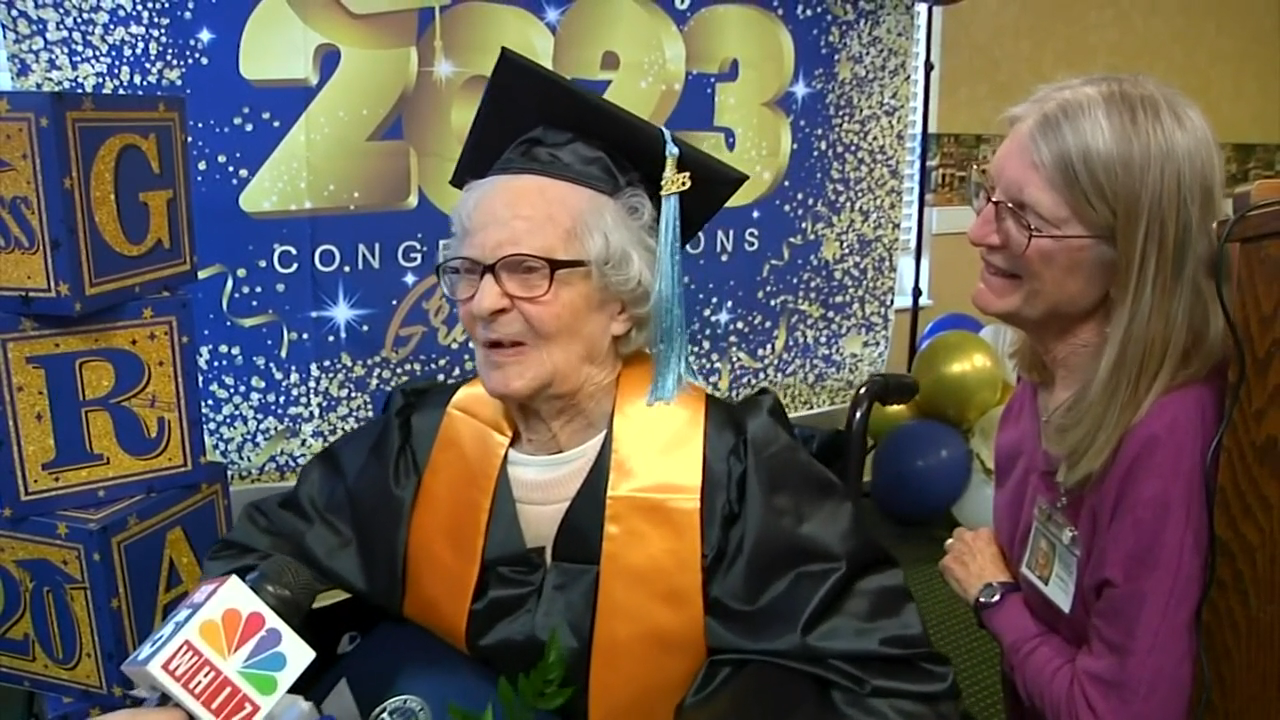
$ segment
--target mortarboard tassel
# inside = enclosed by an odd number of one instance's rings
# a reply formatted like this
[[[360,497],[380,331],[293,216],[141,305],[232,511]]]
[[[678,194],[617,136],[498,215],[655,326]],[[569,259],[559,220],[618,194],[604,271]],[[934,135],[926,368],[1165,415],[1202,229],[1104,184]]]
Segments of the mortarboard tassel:
[[[668,129],[661,128],[665,144],[665,163],[660,193],[661,199],[659,219],[657,257],[650,350],[654,360],[655,370],[647,404],[670,403],[686,384],[688,364],[688,339],[685,326],[683,277],[682,272],[681,193],[692,185],[688,172],[678,172],[679,149]]]

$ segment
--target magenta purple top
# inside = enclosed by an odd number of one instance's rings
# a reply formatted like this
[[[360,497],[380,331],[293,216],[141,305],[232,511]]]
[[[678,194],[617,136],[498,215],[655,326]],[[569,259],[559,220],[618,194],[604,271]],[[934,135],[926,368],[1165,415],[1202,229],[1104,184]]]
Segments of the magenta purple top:
[[[1069,614],[1062,611],[1042,592],[1023,579],[1023,589],[984,613],[982,620],[1003,651],[1008,720],[1167,719],[1188,717],[1197,655],[1195,616],[1204,581],[1209,531],[1204,464],[1222,415],[1222,383],[1212,379],[1173,390],[1158,400],[1126,435],[1108,467],[1084,491],[1068,499],[1062,514],[1076,528],[1079,557],[1074,598]],[[1002,549],[1017,575],[1032,531],[1037,500],[1056,501],[1055,461],[1042,448],[1035,386],[1023,380],[1002,414],[995,449],[994,529]]]

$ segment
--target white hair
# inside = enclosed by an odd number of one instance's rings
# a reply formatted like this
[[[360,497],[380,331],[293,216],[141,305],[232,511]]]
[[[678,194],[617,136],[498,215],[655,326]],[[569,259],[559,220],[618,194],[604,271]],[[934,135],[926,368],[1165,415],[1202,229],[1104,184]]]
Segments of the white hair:
[[[621,300],[630,314],[633,326],[617,343],[619,355],[627,357],[644,349],[649,341],[657,246],[657,211],[647,192],[641,187],[633,186],[612,197],[600,195],[601,203],[588,205],[578,222],[575,233],[595,280],[604,291]],[[450,214],[452,239],[448,255],[457,255],[465,243],[474,214],[484,193],[493,189],[502,175],[470,182],[465,188]]]

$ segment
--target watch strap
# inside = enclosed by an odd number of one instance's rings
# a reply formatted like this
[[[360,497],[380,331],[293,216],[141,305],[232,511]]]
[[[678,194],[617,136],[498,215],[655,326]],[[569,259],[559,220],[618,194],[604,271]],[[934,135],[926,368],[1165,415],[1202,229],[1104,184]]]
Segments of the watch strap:
[[[983,630],[987,630],[982,618],[983,612],[998,605],[1011,594],[1021,590],[1020,584],[1013,581],[1002,581],[985,584],[980,590],[978,597],[973,604],[973,609],[977,626]],[[983,598],[995,595],[989,599]]]
[[[975,611],[981,612],[997,605],[1005,599],[1008,595],[1021,590],[1020,584],[1015,581],[999,581],[985,584],[980,590],[978,596],[975,600],[973,606]]]

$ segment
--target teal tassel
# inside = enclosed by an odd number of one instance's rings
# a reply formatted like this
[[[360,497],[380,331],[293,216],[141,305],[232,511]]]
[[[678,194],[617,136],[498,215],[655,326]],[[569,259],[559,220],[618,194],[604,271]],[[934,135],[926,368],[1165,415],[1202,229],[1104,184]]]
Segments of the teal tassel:
[[[655,371],[647,404],[670,403],[685,386],[689,361],[688,339],[685,325],[682,262],[681,203],[675,175],[679,150],[669,130],[662,128],[666,157],[659,221],[657,256],[650,345]]]

